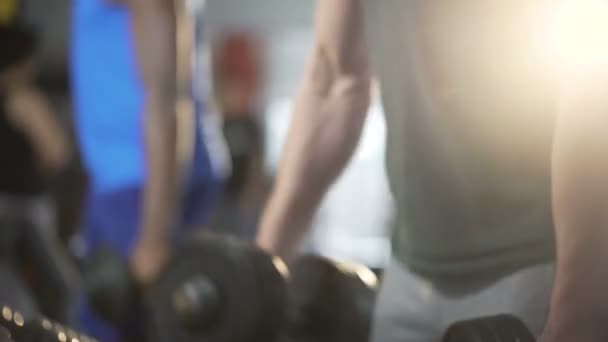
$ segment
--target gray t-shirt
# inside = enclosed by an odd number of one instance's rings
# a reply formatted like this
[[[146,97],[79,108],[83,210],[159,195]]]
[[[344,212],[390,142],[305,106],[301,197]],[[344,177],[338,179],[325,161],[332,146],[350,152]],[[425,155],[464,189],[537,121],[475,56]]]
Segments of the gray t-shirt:
[[[542,16],[541,0],[362,0],[367,38],[375,71],[380,81],[388,128],[387,155],[388,173],[398,209],[398,226],[395,230],[393,249],[397,258],[420,274],[445,275],[515,269],[551,260],[554,253],[550,193],[550,155],[557,101],[557,91],[548,65],[541,56],[541,41],[536,20]]]

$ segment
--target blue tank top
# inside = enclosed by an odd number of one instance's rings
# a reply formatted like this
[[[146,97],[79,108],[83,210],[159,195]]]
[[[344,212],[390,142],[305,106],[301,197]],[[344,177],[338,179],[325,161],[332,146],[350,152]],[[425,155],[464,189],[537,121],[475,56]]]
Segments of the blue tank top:
[[[145,177],[143,140],[142,110],[144,94],[143,87],[137,74],[136,61],[132,41],[129,13],[124,6],[109,5],[103,0],[75,0],[73,6],[71,59],[76,131],[83,159],[91,177],[91,184],[96,191],[110,191],[122,187],[140,184]]]
[[[83,158],[92,180],[93,191],[106,192],[142,184],[145,178],[143,111],[144,88],[137,74],[136,58],[132,40],[129,13],[125,6],[107,4],[105,0],[75,0],[73,6],[71,61],[77,136]],[[222,150],[217,148],[220,132],[208,123],[212,115],[206,115],[207,101],[209,94],[208,66],[201,57],[204,39],[202,17],[202,9],[192,11],[196,25],[195,57],[193,61],[193,92],[196,110],[194,158],[192,162],[188,183],[198,185],[216,181],[225,177],[215,161]]]

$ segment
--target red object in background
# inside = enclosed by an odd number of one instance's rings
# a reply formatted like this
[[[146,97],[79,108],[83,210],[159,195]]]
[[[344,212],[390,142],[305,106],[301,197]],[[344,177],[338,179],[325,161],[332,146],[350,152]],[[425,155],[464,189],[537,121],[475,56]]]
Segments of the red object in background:
[[[220,105],[225,115],[231,117],[252,115],[256,110],[256,106],[260,95],[262,74],[261,70],[260,45],[258,41],[251,33],[245,32],[225,33],[217,45],[215,57],[216,93]]]

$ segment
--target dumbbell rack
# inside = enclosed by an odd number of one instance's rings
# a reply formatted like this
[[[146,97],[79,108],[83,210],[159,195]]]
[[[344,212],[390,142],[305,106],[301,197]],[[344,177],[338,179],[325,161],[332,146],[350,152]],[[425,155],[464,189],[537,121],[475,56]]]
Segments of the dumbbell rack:
[[[21,313],[8,306],[4,305],[1,310],[0,325],[8,330],[12,342],[98,342],[97,340],[81,334],[58,323],[43,317],[26,317]]]

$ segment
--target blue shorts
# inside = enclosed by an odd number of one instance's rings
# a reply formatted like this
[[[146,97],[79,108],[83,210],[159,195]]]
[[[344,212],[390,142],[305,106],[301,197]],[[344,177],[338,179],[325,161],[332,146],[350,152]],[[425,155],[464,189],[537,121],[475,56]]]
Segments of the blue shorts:
[[[138,231],[142,199],[142,191],[140,187],[134,187],[109,193],[99,194],[91,193],[88,197],[82,234],[85,245],[85,256],[101,245],[109,244],[114,247],[126,261],[138,237]],[[78,305],[78,327],[85,333],[105,342],[133,341],[143,341],[141,326],[136,320],[141,317],[141,312],[134,312],[132,321],[125,322],[124,327],[113,327],[100,320],[90,309],[84,299]],[[216,194],[220,187],[218,182],[192,184],[182,199],[182,213],[176,236],[182,235],[188,227],[201,227],[207,218]]]

